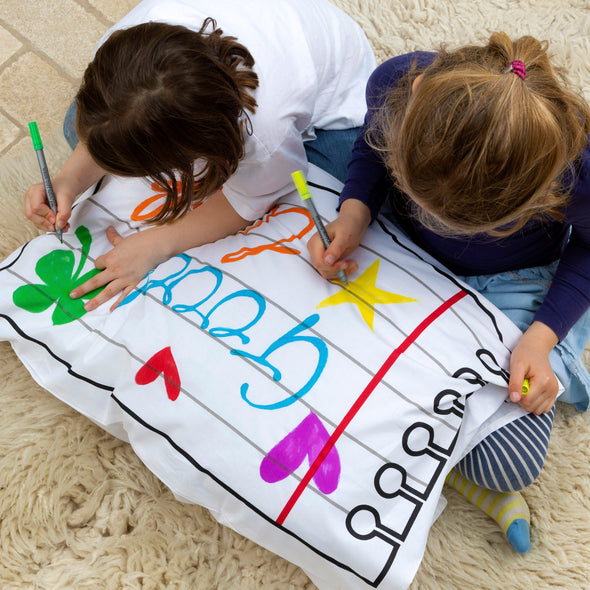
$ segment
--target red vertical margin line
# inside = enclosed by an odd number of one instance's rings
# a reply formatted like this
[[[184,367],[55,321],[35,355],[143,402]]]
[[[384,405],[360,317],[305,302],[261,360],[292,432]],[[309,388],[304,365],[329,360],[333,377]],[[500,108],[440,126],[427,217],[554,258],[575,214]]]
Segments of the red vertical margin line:
[[[420,323],[389,356],[370,381],[329,438],[287,502],[276,521],[281,526],[326,457],[349,424],[398,358],[407,350],[424,331],[428,327],[457,302],[468,294],[464,291],[459,291],[443,303]]]

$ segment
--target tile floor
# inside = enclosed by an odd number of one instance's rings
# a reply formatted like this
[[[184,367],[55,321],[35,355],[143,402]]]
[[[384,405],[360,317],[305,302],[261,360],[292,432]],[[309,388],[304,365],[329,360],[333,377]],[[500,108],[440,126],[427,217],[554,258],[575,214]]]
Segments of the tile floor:
[[[102,34],[137,4],[139,0],[0,0],[0,158],[18,156],[24,151],[32,148],[27,123],[36,119],[44,141],[47,136],[55,136],[61,125],[65,111],[74,96],[87,63],[92,57],[96,43]]]

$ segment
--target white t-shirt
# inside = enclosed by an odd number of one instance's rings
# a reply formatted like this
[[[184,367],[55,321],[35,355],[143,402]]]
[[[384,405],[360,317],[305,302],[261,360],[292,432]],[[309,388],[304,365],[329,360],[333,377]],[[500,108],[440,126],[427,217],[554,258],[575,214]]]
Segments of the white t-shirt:
[[[308,170],[303,141],[314,137],[314,129],[343,129],[360,126],[366,110],[364,94],[367,79],[376,66],[374,55],[362,30],[350,17],[327,0],[179,0],[144,0],[102,37],[101,45],[113,31],[150,21],[181,25],[199,31],[205,18],[213,17],[225,34],[236,37],[253,55],[260,84],[254,95],[258,104],[256,112],[251,118],[253,134],[246,136],[244,157],[235,173],[224,183],[223,192],[238,214],[248,220],[256,219],[268,211],[276,200],[293,189],[291,171]]]

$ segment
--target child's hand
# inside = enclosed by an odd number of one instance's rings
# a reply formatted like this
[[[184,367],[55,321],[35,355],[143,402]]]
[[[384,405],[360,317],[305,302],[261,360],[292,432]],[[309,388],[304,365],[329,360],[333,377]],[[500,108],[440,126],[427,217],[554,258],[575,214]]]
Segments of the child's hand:
[[[510,380],[509,387],[510,397],[513,402],[519,403],[527,411],[538,415],[550,411],[554,404],[559,390],[559,385],[549,361],[549,353],[558,342],[557,336],[551,329],[541,322],[533,322],[512,352],[510,363]],[[522,395],[522,387],[525,377],[529,379],[530,390],[527,395]]]
[[[151,270],[169,257],[158,247],[162,242],[157,237],[158,228],[151,228],[124,238],[112,227],[108,227],[106,231],[107,237],[114,248],[105,254],[98,257],[95,262],[95,268],[104,269],[70,293],[71,298],[77,298],[98,288],[107,285],[102,291],[84,305],[86,311],[92,311],[117,294],[121,293],[119,297],[109,310],[114,310],[121,302],[146,275]]]
[[[65,232],[69,229],[69,221],[73,204],[76,198],[100,179],[104,175],[104,171],[93,161],[82,141],[80,141],[58,175],[51,181],[57,204],[57,215],[55,215],[49,206],[45,189],[43,184],[36,184],[30,187],[24,197],[25,215],[38,228],[45,231],[53,231],[54,226]]]
[[[71,208],[76,196],[69,191],[57,177],[52,183],[58,208],[57,216],[51,209],[48,203],[45,187],[42,183],[33,185],[29,188],[24,198],[24,202],[25,216],[39,229],[45,231],[54,231],[54,226],[66,232],[68,231],[69,225],[68,221],[71,215]]]
[[[307,246],[314,266],[325,279],[336,279],[339,271],[343,269],[348,276],[358,270],[358,264],[352,259],[344,260],[344,258],[355,250],[359,244],[365,231],[371,220],[369,208],[361,202],[355,199],[348,199],[342,205],[340,213],[337,219],[326,225],[326,230],[331,241],[329,248],[325,249],[318,233],[314,234],[308,242]]]
[[[103,271],[72,291],[71,297],[76,298],[105,285],[105,289],[86,303],[84,307],[87,311],[91,311],[117,294],[122,293],[109,310],[113,311],[141,280],[153,269],[173,256],[193,248],[234,234],[248,226],[251,222],[241,217],[228,202],[222,191],[217,191],[198,207],[171,223],[156,226],[123,238],[111,226],[107,230],[107,237],[114,248],[96,259],[95,267]]]

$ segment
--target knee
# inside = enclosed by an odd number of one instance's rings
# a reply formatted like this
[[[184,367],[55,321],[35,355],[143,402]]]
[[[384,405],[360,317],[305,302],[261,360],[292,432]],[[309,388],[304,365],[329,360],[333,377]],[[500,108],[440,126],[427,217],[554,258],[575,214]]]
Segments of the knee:
[[[535,460],[528,456],[521,456],[516,460],[512,459],[492,457],[476,447],[473,451],[456,465],[457,470],[466,478],[476,484],[491,490],[499,492],[514,492],[522,490],[532,484],[540,475],[543,465],[543,461]],[[485,465],[484,469],[480,465]]]
[[[523,461],[519,466],[504,472],[501,477],[497,478],[498,485],[495,491],[504,492],[515,492],[520,491],[533,483],[539,476],[543,466],[531,461]]]

